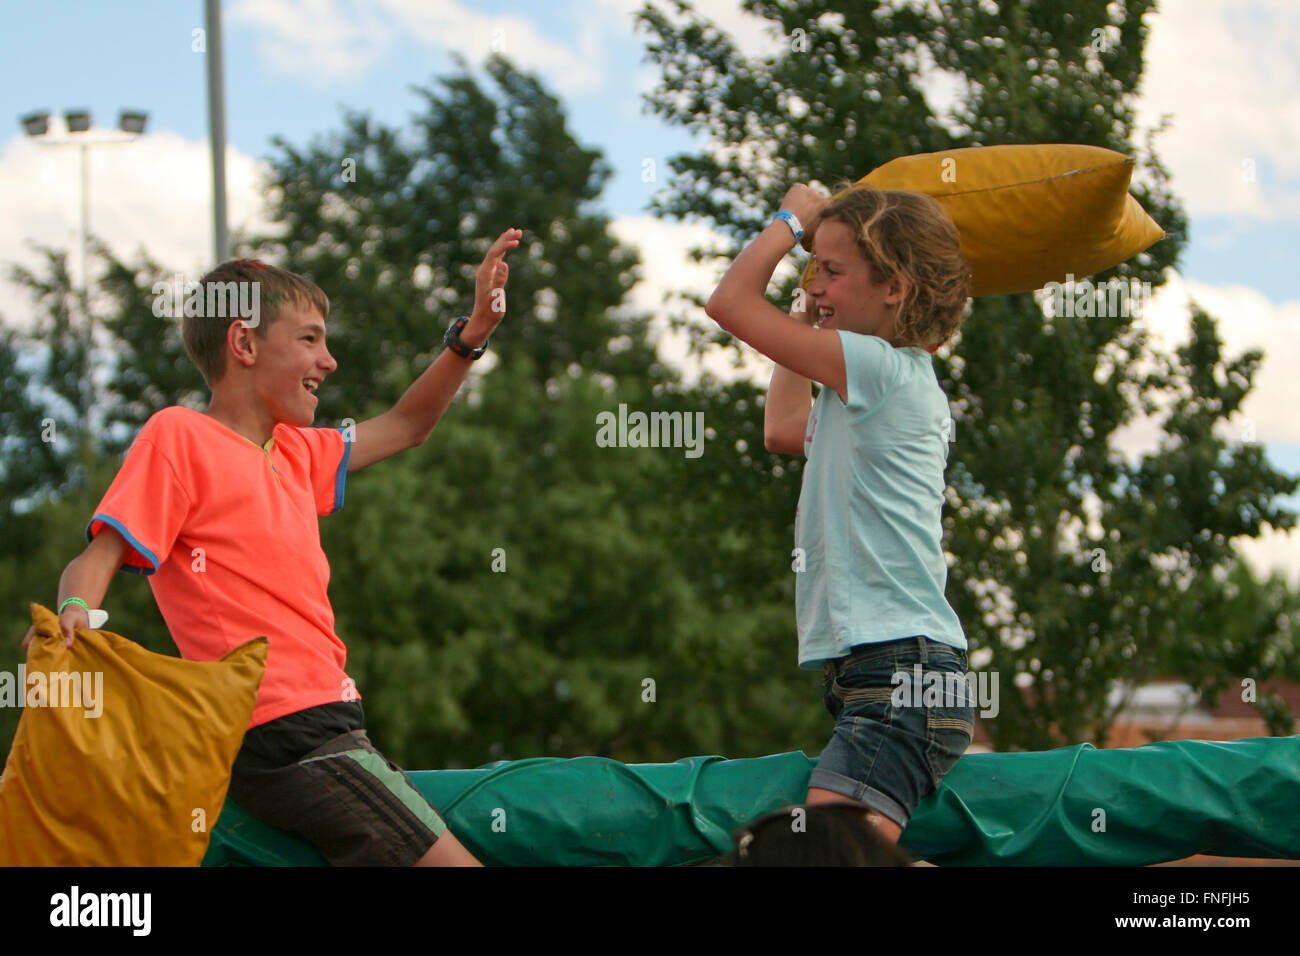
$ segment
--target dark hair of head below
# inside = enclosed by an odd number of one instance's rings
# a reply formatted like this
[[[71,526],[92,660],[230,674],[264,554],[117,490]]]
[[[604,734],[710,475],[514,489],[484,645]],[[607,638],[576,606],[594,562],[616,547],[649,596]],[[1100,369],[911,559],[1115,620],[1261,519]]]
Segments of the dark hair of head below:
[[[767,814],[735,833],[735,849],[721,861],[724,865],[746,866],[909,866],[912,861],[904,851],[882,838],[868,819],[869,810],[865,806],[847,803],[789,807]]]

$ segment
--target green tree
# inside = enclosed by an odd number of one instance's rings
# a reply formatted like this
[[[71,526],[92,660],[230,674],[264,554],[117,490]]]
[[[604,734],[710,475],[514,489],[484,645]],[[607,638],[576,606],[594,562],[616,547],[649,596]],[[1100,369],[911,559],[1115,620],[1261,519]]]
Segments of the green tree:
[[[32,298],[36,308],[33,328],[26,335],[7,329],[5,336],[5,368],[11,388],[6,388],[5,412],[19,417],[6,434],[15,454],[5,465],[6,480],[17,483],[4,489],[18,500],[29,493],[60,493],[83,481],[87,460],[93,456],[94,438],[89,422],[97,401],[92,323],[68,274],[66,253],[37,245],[42,261],[37,269],[11,266],[11,279]]]
[[[1295,516],[1272,502],[1298,483],[1270,467],[1257,446],[1224,443],[1212,433],[1248,394],[1259,354],[1225,359],[1208,316],[1193,314],[1191,343],[1173,358],[1154,354],[1133,315],[1047,319],[1033,296],[981,298],[948,355],[936,356],[935,369],[955,411],[944,544],[952,556],[948,593],[979,659],[1001,676],[1001,713],[985,727],[999,748],[1046,748],[1092,735],[1103,742],[1112,719],[1106,694],[1115,681],[1153,675],[1157,666],[1192,672],[1206,689],[1246,675],[1208,668],[1215,637],[1201,630],[1184,595],[1172,584],[1171,561],[1199,580],[1203,605],[1220,599],[1213,570],[1231,561],[1230,538],[1293,525]],[[724,32],[683,2],[645,6],[638,16],[662,79],[647,101],[656,114],[703,137],[702,150],[670,160],[675,177],[655,206],[661,216],[705,218],[732,240],[729,257],[767,222],[790,182],[854,180],[895,156],[952,147],[1007,143],[1078,142],[1134,153],[1134,112],[1151,1],[984,2],[947,0],[924,6],[863,2],[830,12],[820,0],[745,0],[744,9],[767,20],[789,42],[779,55],[748,59]],[[1107,274],[1160,286],[1181,245],[1186,220],[1162,166],[1148,146],[1134,191],[1170,237]],[[1112,436],[1141,409],[1150,412],[1171,405],[1161,449],[1129,465],[1111,447]],[[959,101],[949,116],[938,116],[927,101],[923,73],[929,63],[959,79]],[[1254,665],[1269,676],[1295,676],[1295,654]]]
[[[5,541],[5,547],[30,545],[30,541],[20,533],[24,505],[29,506],[43,494],[53,493],[64,481],[64,468],[60,459],[59,424],[38,391],[39,370],[32,367],[33,350],[28,342],[14,330],[5,328],[0,333],[0,429],[0,447],[3,451],[0,468],[0,540]]]

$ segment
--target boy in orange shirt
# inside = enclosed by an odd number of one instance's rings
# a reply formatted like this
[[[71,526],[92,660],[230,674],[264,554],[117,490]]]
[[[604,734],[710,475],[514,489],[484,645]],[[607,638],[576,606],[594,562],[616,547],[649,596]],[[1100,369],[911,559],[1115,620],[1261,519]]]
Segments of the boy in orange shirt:
[[[78,627],[89,627],[88,609],[100,603],[117,569],[150,575],[155,598],[183,658],[212,661],[258,635],[269,636],[268,660],[252,719],[232,772],[230,799],[265,822],[303,834],[335,865],[478,865],[402,771],[375,749],[366,736],[359,692],[344,670],[347,651],[336,633],[327,591],[330,568],[320,544],[318,518],[342,507],[346,476],[425,441],[443,414],[504,314],[505,254],[519,244],[521,232],[511,228],[497,238],[477,271],[474,312],[448,328],[445,351],[389,411],[345,431],[310,428],[318,401],[313,392],[338,365],[326,347],[327,297],[310,279],[251,260],[227,261],[202,279],[203,288],[234,289],[217,283],[249,283],[257,290],[255,318],[186,316],[183,326],[186,348],[213,391],[205,413],[174,406],[157,413],[145,424],[87,527],[88,547],[63,571],[59,591],[60,621],[69,646]]]

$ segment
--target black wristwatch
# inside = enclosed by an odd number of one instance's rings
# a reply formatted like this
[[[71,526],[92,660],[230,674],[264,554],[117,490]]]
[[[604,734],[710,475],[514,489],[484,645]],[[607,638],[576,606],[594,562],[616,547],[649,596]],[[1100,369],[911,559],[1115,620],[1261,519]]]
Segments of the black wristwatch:
[[[460,337],[460,333],[468,323],[470,317],[462,316],[455,320],[449,327],[444,336],[444,345],[453,352],[459,356],[473,360],[477,360],[487,351],[487,340],[481,347],[474,349],[463,342]]]

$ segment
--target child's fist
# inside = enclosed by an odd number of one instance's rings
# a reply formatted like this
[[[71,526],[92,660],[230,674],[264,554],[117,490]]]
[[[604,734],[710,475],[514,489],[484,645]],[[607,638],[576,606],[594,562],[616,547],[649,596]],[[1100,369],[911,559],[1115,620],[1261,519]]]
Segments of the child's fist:
[[[90,628],[90,621],[86,611],[78,605],[69,605],[59,617],[59,621],[63,634],[66,646],[71,647],[74,642],[76,628]],[[34,625],[27,631],[21,643],[21,647],[25,652],[36,635],[36,629]]]
[[[795,184],[788,189],[782,200],[781,208],[792,212],[799,220],[804,232],[802,243],[805,249],[810,249],[812,237],[815,231],[818,218],[823,207],[829,202],[829,198],[808,185],[802,184]]]

